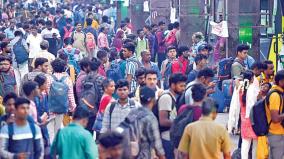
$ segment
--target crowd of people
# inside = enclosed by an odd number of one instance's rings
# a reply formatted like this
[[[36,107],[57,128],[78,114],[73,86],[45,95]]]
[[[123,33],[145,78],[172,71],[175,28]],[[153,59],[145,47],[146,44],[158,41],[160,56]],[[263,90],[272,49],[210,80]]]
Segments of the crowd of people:
[[[19,3],[7,3],[1,15],[0,44],[1,48],[0,61],[0,93],[2,105],[0,105],[0,157],[7,159],[28,159],[48,158],[77,159],[81,158],[96,159],[122,159],[133,158],[186,159],[190,158],[207,159],[230,159],[232,154],[232,144],[229,134],[240,134],[239,151],[235,151],[233,155],[239,153],[242,159],[256,159],[282,159],[284,155],[284,111],[283,106],[284,70],[275,73],[272,61],[254,61],[248,54],[250,47],[244,44],[237,46],[235,59],[222,59],[214,55],[214,62],[209,62],[212,56],[213,47],[204,40],[204,36],[200,31],[192,35],[192,46],[180,45],[180,35],[179,22],[167,25],[162,21],[157,24],[146,25],[134,32],[130,19],[126,18],[117,26],[115,5],[101,7],[99,3],[87,6],[77,3],[66,3],[54,5],[48,1],[27,1]],[[217,118],[218,104],[212,97],[223,83],[229,81],[233,89],[227,129],[213,121]],[[258,105],[262,105],[264,115],[254,120],[252,112],[257,112]],[[261,118],[265,118],[262,124],[257,123]],[[265,130],[262,134],[262,130],[266,124]],[[24,12],[32,13],[27,16]],[[225,61],[225,65],[220,65]]]

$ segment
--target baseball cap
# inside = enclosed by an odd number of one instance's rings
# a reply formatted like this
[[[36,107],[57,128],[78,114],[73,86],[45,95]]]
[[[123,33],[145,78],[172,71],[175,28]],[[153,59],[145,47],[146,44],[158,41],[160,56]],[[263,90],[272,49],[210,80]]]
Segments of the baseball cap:
[[[145,102],[147,101],[148,103],[151,99],[155,98],[155,91],[152,89],[146,86],[145,86],[141,88],[140,91],[140,99],[141,101],[145,101]]]

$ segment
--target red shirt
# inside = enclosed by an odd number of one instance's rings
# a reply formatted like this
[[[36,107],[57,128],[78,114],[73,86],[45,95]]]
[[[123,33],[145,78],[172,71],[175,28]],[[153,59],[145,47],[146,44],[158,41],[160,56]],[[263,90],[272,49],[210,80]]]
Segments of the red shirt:
[[[178,113],[178,115],[185,111],[187,108],[191,107],[192,108],[194,112],[193,117],[193,121],[196,121],[200,119],[198,118],[200,118],[202,114],[202,110],[200,106],[193,106],[183,105],[179,108]]]
[[[177,60],[173,61],[172,66],[172,73],[181,73],[185,75],[189,64],[189,60],[184,58],[183,56],[180,56]]]
[[[108,95],[104,95],[101,99],[99,109],[99,111],[97,112],[104,113],[105,110],[108,104],[111,102],[112,98],[112,97]]]

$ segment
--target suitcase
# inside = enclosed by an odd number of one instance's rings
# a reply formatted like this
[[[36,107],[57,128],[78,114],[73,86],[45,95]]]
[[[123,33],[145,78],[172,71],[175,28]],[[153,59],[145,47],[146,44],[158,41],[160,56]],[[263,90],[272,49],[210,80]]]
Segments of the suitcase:
[[[227,80],[222,81],[222,91],[224,95],[224,102],[226,107],[229,107],[231,102],[232,97],[234,88],[234,81],[231,79]]]

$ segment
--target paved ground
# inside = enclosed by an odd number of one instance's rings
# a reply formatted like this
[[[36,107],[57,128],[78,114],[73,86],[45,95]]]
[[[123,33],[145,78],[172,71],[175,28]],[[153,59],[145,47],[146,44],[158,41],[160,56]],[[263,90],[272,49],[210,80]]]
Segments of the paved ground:
[[[224,125],[222,126],[226,126],[226,125],[228,121],[228,113],[219,113],[215,121],[215,122],[219,122],[217,123]],[[231,136],[232,145],[233,143],[232,148],[232,152],[236,149],[238,144],[239,136],[237,136],[231,135],[230,138]]]

